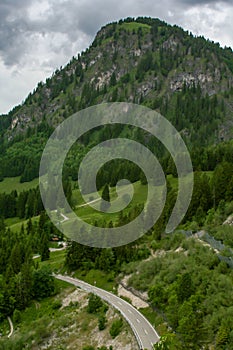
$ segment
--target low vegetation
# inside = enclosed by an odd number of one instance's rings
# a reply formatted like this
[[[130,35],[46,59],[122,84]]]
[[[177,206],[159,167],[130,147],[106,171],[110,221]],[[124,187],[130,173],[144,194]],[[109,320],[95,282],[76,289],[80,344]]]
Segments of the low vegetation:
[[[118,314],[110,307],[100,301],[103,309],[100,314],[93,312],[90,313],[87,303],[90,303],[91,295],[88,300],[88,294],[84,292],[80,292],[65,282],[56,281],[56,296],[45,298],[38,301],[34,300],[25,310],[16,310],[13,315],[14,332],[11,338],[7,339],[8,329],[9,326],[5,323],[0,323],[0,331],[2,335],[0,339],[0,350],[20,350],[29,349],[34,350],[41,348],[56,350],[68,349],[80,350],[87,349],[116,350],[123,347],[128,344],[132,350],[135,343],[134,337],[127,324],[123,321],[122,328],[124,325],[124,332],[113,341],[110,332],[110,325],[118,319]],[[103,323],[100,317],[103,312],[108,312],[104,320],[104,327],[100,327]],[[73,296],[75,292],[75,301],[73,301]]]

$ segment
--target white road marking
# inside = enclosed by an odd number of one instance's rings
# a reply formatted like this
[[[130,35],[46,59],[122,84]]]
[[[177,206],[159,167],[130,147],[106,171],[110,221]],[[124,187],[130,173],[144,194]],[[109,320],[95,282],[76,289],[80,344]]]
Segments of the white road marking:
[[[144,330],[146,335],[148,335],[148,333],[146,329]]]
[[[128,309],[128,311],[131,315],[132,313],[132,311]]]
[[[139,319],[136,319],[138,323],[140,323]]]

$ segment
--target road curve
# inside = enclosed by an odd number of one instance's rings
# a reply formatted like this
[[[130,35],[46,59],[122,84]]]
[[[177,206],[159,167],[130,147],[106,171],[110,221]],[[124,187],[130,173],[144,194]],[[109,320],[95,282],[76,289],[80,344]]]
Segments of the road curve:
[[[53,276],[56,278],[65,281],[74,285],[90,293],[94,293],[103,299],[110,304],[119,311],[129,324],[133,331],[135,335],[140,349],[146,349],[151,350],[153,349],[153,345],[159,341],[159,337],[157,333],[153,327],[145,317],[136,309],[129,303],[115,295],[111,293],[80,280],[75,278],[58,274]]]

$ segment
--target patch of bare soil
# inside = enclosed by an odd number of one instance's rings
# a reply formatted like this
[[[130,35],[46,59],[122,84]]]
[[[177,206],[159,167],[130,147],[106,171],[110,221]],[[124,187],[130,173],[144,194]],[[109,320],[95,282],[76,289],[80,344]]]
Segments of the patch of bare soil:
[[[136,339],[128,323],[124,320],[123,328],[119,335],[113,340],[109,332],[112,323],[114,319],[121,317],[119,313],[112,307],[110,305],[106,314],[107,321],[106,328],[100,332],[98,328],[98,315],[87,314],[86,307],[88,303],[88,293],[78,288],[74,289],[76,290],[70,289],[65,293],[63,292],[57,299],[61,301],[62,305],[60,309],[61,313],[60,318],[57,318],[52,321],[48,330],[51,335],[38,346],[37,344],[36,350],[56,350],[60,349],[75,350],[82,350],[84,346],[92,346],[97,349],[98,347],[105,346],[109,347],[112,346],[113,350],[139,350]]]
[[[86,307],[88,303],[87,296],[87,292],[84,291],[78,288],[71,293],[66,296],[62,301],[62,308],[66,307],[70,305],[70,303],[73,303],[78,302],[81,306],[82,308]]]
[[[129,298],[133,306],[134,306],[138,309],[141,308],[145,308],[149,306],[149,304],[145,301],[148,299],[148,295],[147,292],[140,292],[131,287],[128,287],[128,281],[132,275],[126,275],[120,282],[118,288],[118,296]]]

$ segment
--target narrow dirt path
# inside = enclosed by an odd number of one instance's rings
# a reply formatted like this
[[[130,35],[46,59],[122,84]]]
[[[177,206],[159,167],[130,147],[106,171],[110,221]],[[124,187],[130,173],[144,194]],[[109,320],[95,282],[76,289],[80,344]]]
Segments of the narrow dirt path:
[[[10,317],[9,316],[7,317],[10,327],[10,333],[8,334],[8,338],[10,338],[12,336],[14,329],[12,321]]]

